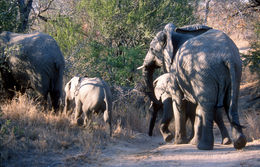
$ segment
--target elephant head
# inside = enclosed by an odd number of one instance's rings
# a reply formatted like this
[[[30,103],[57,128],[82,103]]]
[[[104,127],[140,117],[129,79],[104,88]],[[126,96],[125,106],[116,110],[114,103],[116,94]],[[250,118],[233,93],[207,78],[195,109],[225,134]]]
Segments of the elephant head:
[[[137,69],[143,69],[143,75],[148,89],[147,92],[148,96],[150,97],[152,101],[158,104],[159,104],[158,100],[156,100],[153,90],[153,74],[155,69],[158,68],[163,67],[165,73],[166,72],[175,72],[175,67],[173,63],[174,58],[180,47],[189,39],[202,34],[212,28],[207,26],[201,25],[195,25],[187,26],[179,28],[175,28],[177,27],[171,23],[170,23],[165,26],[163,31],[158,32],[152,41],[151,41],[149,49],[146,55],[142,66],[141,66]]]
[[[143,69],[143,75],[148,89],[147,92],[146,92],[151,99],[154,103],[159,104],[159,102],[156,98],[154,94],[153,87],[153,74],[155,69],[158,68],[163,67],[163,68],[165,72],[169,72],[170,70],[173,58],[176,53],[177,49],[177,46],[179,42],[173,43],[172,39],[174,34],[175,27],[173,24],[169,24],[167,25],[166,25],[163,31],[158,32],[152,41],[151,41],[149,49],[144,60],[143,65],[138,68],[139,69]]]

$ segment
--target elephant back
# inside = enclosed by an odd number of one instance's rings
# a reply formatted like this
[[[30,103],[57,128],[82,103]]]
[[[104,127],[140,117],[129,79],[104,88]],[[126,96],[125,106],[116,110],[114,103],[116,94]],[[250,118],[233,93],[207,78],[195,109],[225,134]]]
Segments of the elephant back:
[[[64,58],[60,50],[58,45],[54,39],[50,36],[46,34],[37,32],[28,34],[23,34],[8,32],[3,32],[0,36],[2,38],[4,38],[6,50],[5,48],[6,60],[7,61],[9,70],[17,83],[19,83],[23,87],[28,88],[30,87],[39,92],[40,94],[45,95],[48,91],[52,90],[61,89],[62,85],[62,77],[65,64]]]
[[[194,25],[190,25],[176,28],[175,31],[178,33],[184,34],[188,34],[196,36],[204,33],[211,29],[212,29],[212,28],[205,25],[195,24]]]
[[[153,83],[155,96],[156,96],[157,100],[161,100],[160,99],[162,95],[162,94],[167,93],[165,94],[170,94],[168,89],[168,85],[171,81],[172,83],[171,76],[173,76],[169,73],[166,73],[162,75],[157,78]]]

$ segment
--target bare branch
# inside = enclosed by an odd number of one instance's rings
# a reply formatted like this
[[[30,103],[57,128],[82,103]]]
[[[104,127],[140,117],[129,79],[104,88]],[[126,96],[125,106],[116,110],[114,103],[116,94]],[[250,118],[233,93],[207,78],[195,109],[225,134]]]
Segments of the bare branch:
[[[205,17],[204,24],[207,24],[207,20],[209,11],[209,4],[211,0],[206,0],[205,7]]]
[[[39,12],[41,14],[45,12],[49,9],[51,5],[54,0],[50,0],[46,7],[42,10]]]
[[[40,9],[37,15],[35,16],[42,20],[46,22],[47,22],[49,18],[48,18],[44,16],[42,16],[42,13],[46,12],[50,7],[54,0],[50,0],[45,8],[41,10],[42,7],[40,3]]]

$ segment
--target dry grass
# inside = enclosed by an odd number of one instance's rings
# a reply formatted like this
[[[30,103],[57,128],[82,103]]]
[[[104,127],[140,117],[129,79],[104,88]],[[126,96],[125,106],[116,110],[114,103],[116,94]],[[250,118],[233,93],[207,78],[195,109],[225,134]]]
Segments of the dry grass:
[[[244,131],[247,137],[248,141],[250,141],[260,139],[260,86],[259,77],[256,73],[252,73],[248,67],[244,67],[243,69],[241,86],[240,87],[239,109],[243,117],[245,122],[246,128]]]
[[[8,163],[26,158],[20,155],[32,156],[28,158],[34,161],[33,154],[37,154],[40,155],[53,153],[54,154],[71,151],[76,152],[63,159],[63,164],[66,166],[72,166],[78,163],[82,157],[89,157],[91,154],[95,159],[101,150],[109,141],[114,139],[109,137],[109,132],[108,128],[104,128],[105,124],[101,116],[93,116],[92,124],[85,127],[79,127],[72,123],[75,121],[63,114],[53,115],[50,111],[44,112],[40,104],[29,98],[25,95],[17,95],[12,101],[8,101],[1,105],[0,112],[0,166],[4,166]],[[135,132],[147,133],[149,122],[149,116],[146,111],[148,111],[149,101],[138,91],[129,90],[126,92],[120,92],[116,98],[113,105],[113,137],[125,139],[135,137]],[[25,166],[29,164],[26,161]],[[34,163],[39,163],[38,160]]]
[[[148,99],[140,92],[136,90],[129,90],[121,93],[120,90],[116,90],[120,92],[115,93],[120,95],[114,100],[113,107],[113,124],[116,125],[114,133],[118,138],[118,136],[125,137],[130,137],[134,134],[133,132],[135,131],[143,133],[147,133],[148,132],[149,122],[149,115],[147,111],[148,111],[149,103]]]
[[[247,126],[245,132],[246,135],[249,140],[250,141],[260,139],[260,113],[259,113],[255,111],[251,111],[253,112],[248,112],[245,114]]]
[[[100,146],[108,140],[106,132],[101,128],[80,127],[73,125],[68,117],[62,114],[56,115],[39,111],[40,106],[30,99],[29,99],[25,95],[17,97],[11,101],[1,106],[0,117],[0,167],[8,160],[11,160],[20,154],[32,152],[40,153],[51,152],[59,152],[71,149],[76,149],[85,154],[96,154]]]

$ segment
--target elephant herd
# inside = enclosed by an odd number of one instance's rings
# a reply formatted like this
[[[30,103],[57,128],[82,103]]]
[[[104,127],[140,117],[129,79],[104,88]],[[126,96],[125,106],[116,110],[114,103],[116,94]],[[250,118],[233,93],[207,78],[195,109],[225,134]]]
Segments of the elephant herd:
[[[242,65],[238,49],[232,40],[224,32],[202,25],[194,25],[178,28],[171,23],[165,26],[163,30],[158,32],[151,42],[143,63],[141,67],[146,86],[146,93],[150,98],[153,110],[151,117],[149,129],[149,134],[151,137],[158,111],[162,110],[163,114],[160,126],[160,131],[165,141],[168,142],[172,141],[173,135],[168,128],[170,122],[174,115],[175,125],[175,136],[174,142],[177,144],[190,142],[192,144],[196,145],[198,149],[207,150],[212,150],[214,145],[213,126],[213,121],[215,121],[221,132],[222,138],[222,144],[229,144],[232,142],[236,149],[242,149],[246,144],[246,138],[242,131],[243,127],[240,125],[238,111],[238,99]],[[6,90],[11,98],[13,95],[14,90],[24,92],[29,88],[33,88],[43,100],[46,104],[48,95],[50,95],[52,107],[55,112],[58,110],[63,92],[62,88],[63,84],[63,74],[65,62],[61,52],[55,40],[48,35],[42,33],[22,34],[7,32],[0,33],[0,62],[1,88]],[[112,95],[109,87],[107,83],[99,78],[79,77],[73,77],[65,86],[65,101],[64,112],[70,116],[75,107],[75,119],[79,125],[87,122],[93,113],[103,113],[104,121],[108,123],[110,128],[110,136],[112,133],[112,127],[111,123],[112,115]],[[230,137],[223,121],[222,114],[218,108],[224,108],[231,126],[232,132],[232,141]],[[188,140],[186,133],[186,122],[189,118],[193,126],[192,133]],[[155,80],[153,78],[154,70],[163,67],[164,73]],[[85,117],[83,122],[81,118],[82,113]]]

